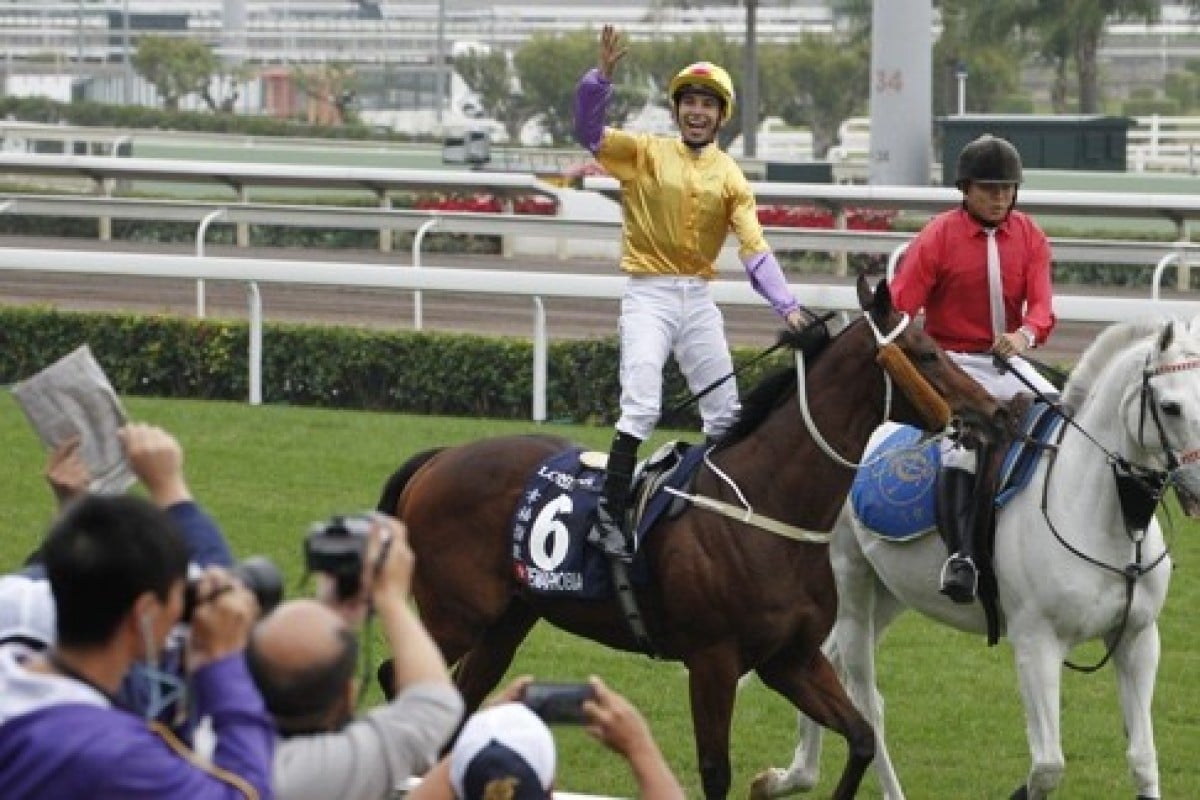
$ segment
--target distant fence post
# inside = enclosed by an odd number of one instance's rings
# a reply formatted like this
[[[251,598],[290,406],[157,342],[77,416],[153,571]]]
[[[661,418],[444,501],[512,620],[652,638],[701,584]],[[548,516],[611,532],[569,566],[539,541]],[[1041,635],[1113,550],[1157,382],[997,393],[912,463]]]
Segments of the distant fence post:
[[[393,232],[391,228],[386,226],[380,228],[379,235],[379,250],[383,253],[388,253],[392,251],[393,239]],[[379,201],[379,208],[389,211],[392,207],[392,201],[390,195],[386,189],[382,189],[378,191]]]

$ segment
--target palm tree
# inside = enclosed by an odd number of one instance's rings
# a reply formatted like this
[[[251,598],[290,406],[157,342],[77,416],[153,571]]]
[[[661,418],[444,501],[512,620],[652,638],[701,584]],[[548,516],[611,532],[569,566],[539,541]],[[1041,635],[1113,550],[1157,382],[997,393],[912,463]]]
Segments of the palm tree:
[[[1158,0],[961,0],[958,4],[966,15],[969,41],[982,44],[991,44],[1004,39],[1031,39],[1037,48],[1040,56],[1054,71],[1055,83],[1052,89],[1052,104],[1056,112],[1065,112],[1071,70],[1073,69],[1080,113],[1097,113],[1100,107],[1098,52],[1107,25],[1115,21],[1143,20],[1148,22],[1156,20],[1161,8]]]

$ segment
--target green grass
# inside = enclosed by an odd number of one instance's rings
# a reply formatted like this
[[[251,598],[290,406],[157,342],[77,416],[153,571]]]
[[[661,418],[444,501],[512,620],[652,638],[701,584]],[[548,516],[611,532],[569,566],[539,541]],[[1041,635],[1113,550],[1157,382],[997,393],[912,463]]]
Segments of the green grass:
[[[546,429],[526,422],[454,419],[190,401],[125,398],[131,417],[162,425],[176,434],[186,450],[186,469],[194,492],[219,520],[240,556],[265,552],[284,567],[292,594],[299,593],[300,542],[309,524],[332,513],[372,508],[382,482],[407,455],[426,447],[505,433]],[[1023,718],[1008,644],[988,649],[981,639],[952,632],[910,614],[895,625],[880,648],[880,686],[887,700],[889,741],[896,767],[911,799],[1007,797],[1029,767]],[[511,672],[567,681],[598,673],[640,705],[691,796],[700,796],[688,711],[686,674],[680,665],[615,652],[540,624],[519,654]],[[1177,568],[1162,626],[1164,656],[1154,705],[1164,797],[1200,797],[1200,779],[1193,760],[1200,747],[1200,649],[1196,648],[1200,626],[1191,610],[1200,602],[1200,587],[1191,572],[1200,551],[1196,525],[1178,521],[1171,536]],[[1084,800],[1130,795],[1113,671],[1109,667],[1094,676],[1064,676],[1063,723],[1067,771],[1061,798]],[[0,401],[0,516],[5,534],[0,540],[0,570],[15,567],[36,542],[53,514],[51,497],[41,478],[44,452],[10,396]],[[732,735],[733,796],[743,796],[753,775],[767,766],[787,764],[795,744],[795,717],[783,700],[752,679],[738,697]],[[631,795],[633,787],[620,760],[575,729],[560,726],[560,790]],[[831,793],[845,751],[839,739],[828,737],[818,798]],[[551,429],[599,448],[608,443],[609,429],[555,426]],[[870,774],[861,797],[879,797],[876,781]],[[1088,647],[1077,660],[1096,660],[1100,649]]]

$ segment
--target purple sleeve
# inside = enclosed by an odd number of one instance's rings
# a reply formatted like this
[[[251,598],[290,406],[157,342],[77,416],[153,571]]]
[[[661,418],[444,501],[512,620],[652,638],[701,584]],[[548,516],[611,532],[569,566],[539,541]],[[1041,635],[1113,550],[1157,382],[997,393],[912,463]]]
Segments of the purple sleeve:
[[[577,142],[594,155],[599,149],[604,133],[606,111],[612,94],[612,82],[601,75],[597,68],[592,68],[581,77],[577,85],[574,100],[574,129]]]
[[[239,653],[216,661],[197,670],[192,676],[192,687],[197,717],[211,716],[217,744],[213,759],[214,764],[239,776],[257,788],[262,799],[272,797],[272,764],[276,739],[274,725],[266,710],[262,697],[253,683],[243,655]]]
[[[753,289],[771,304],[774,310],[783,318],[798,308],[799,304],[787,283],[777,259],[770,250],[751,255],[743,261]]]
[[[166,509],[169,516],[176,522],[183,534],[188,546],[192,562],[202,567],[213,565],[225,567],[233,566],[233,559],[230,549],[219,528],[210,516],[195,501],[183,501],[171,505]]]

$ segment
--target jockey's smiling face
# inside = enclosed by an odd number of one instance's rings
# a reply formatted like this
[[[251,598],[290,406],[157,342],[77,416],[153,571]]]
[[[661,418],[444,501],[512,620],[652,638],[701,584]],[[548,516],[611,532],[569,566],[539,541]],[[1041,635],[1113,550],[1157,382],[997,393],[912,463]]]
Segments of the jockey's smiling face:
[[[722,101],[709,92],[696,90],[686,90],[680,95],[677,107],[676,118],[683,140],[690,145],[703,145],[713,141],[720,123],[723,111]]]

